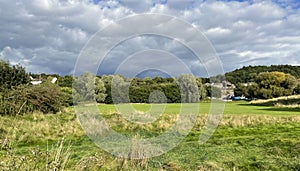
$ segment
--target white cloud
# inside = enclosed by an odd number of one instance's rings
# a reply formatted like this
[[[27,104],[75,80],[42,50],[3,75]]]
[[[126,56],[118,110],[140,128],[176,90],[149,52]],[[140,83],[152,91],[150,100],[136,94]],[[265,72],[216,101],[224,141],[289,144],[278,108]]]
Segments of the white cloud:
[[[74,1],[76,0],[12,1],[0,0],[0,57],[25,66],[30,72],[46,72],[68,74],[72,71],[77,57],[81,49],[94,33],[118,19],[134,14],[145,13],[159,13],[172,15],[191,23],[202,31],[212,43],[220,56],[226,70],[232,70],[243,65],[270,64],[300,64],[300,21],[300,5],[295,0],[259,1],[246,2],[230,1],[202,1],[190,0],[186,1],[172,0],[147,0],[143,1],[133,0],[112,0],[100,1],[96,4],[89,0]],[[161,47],[175,52],[183,56],[187,54],[186,61],[190,60],[190,65],[196,70],[198,63],[181,48],[169,41],[148,38],[137,40],[136,45],[132,42],[112,53],[118,55],[130,48],[132,51],[140,49],[132,46],[149,47]],[[166,28],[161,24],[161,28],[173,33],[179,33],[181,28]],[[129,27],[143,27],[143,25],[137,25],[133,24]],[[182,34],[189,34],[188,31],[182,31]]]

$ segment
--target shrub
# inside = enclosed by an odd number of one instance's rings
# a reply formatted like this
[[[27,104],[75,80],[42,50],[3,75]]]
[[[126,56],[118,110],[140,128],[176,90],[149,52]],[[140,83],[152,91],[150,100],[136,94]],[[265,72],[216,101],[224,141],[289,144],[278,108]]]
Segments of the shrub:
[[[63,106],[66,106],[66,94],[61,91],[60,87],[56,85],[49,82],[44,83],[39,85],[24,85],[18,86],[11,90],[7,90],[0,95],[1,99],[0,100],[0,115],[12,115],[29,113],[35,111],[39,111],[43,113],[56,113],[61,110]]]
[[[64,105],[68,106],[72,106],[73,104],[72,89],[73,88],[67,87],[61,87],[61,91],[63,92],[63,98],[65,101],[64,100]]]

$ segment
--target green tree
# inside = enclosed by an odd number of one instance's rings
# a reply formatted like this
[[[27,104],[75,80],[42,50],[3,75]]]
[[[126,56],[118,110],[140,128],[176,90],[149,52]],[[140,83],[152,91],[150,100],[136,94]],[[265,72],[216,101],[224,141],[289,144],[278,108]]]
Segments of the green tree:
[[[213,86],[210,85],[205,87],[206,89],[207,95],[206,95],[207,97],[216,98],[221,98],[222,94],[222,90],[220,88]]]
[[[165,95],[167,99],[167,103],[180,103],[181,101],[181,97],[180,90],[178,86],[174,80],[173,82],[161,84],[157,86],[155,86],[156,89],[162,91]]]
[[[243,83],[255,82],[255,80],[258,74],[264,72],[275,72],[275,71],[284,73],[289,74],[297,78],[300,78],[300,66],[282,65],[272,65],[270,66],[249,66],[234,70],[234,71],[226,73],[226,79],[232,83],[234,84]]]
[[[73,82],[73,77],[69,75],[67,75],[63,77],[58,77],[57,84],[61,87],[70,87],[71,89]]]
[[[200,78],[196,78],[196,82],[198,87],[199,98],[201,99],[205,99],[206,98],[206,94],[207,94],[206,90],[203,84],[202,83],[202,79]]]
[[[104,84],[100,78],[96,77],[95,80],[95,90],[96,100],[99,104],[100,103],[104,102],[107,95],[106,94],[106,89],[104,85]]]
[[[148,99],[150,94],[151,89],[150,86],[144,85],[142,86],[130,86],[129,94],[130,102],[133,103],[149,103]]]
[[[4,89],[11,89],[16,86],[18,86],[23,84],[27,84],[31,81],[30,80],[29,74],[26,73],[25,68],[19,65],[16,65],[10,66],[9,62],[5,61],[0,59],[0,91],[4,91]]]
[[[297,84],[297,80],[292,76],[290,74],[286,74],[282,72],[276,72],[263,72],[257,75],[256,82],[257,84],[260,89],[259,93],[261,94],[260,98],[264,98],[267,99],[276,97],[292,95],[293,91]]]
[[[186,74],[182,74],[176,79],[178,86],[180,90],[181,97],[181,101],[185,103],[190,103],[199,102],[200,97],[199,95],[198,86],[196,80],[196,78],[192,75]]]
[[[112,104],[113,102],[111,92],[111,84],[113,76],[114,75],[108,75],[110,76],[104,75],[101,78],[101,80],[104,84],[105,90],[106,88],[106,97],[104,101],[104,103],[108,104]]]
[[[125,80],[122,76],[118,75],[114,75],[112,78],[111,85],[111,94],[113,102],[114,103],[128,103],[130,102],[129,93],[129,89],[130,83],[126,81]]]
[[[245,96],[248,98],[253,99],[259,97],[260,89],[258,84],[256,83],[250,83],[248,87],[247,88],[247,94]]]
[[[299,84],[295,87],[294,92],[296,94],[300,94],[300,84]]]
[[[242,84],[237,84],[235,90],[234,89],[235,95],[244,95],[248,98],[260,98],[267,99],[276,97],[292,95],[297,83],[297,81],[294,77],[289,74],[286,74],[282,72],[276,72],[263,72],[257,75],[255,79],[255,82],[248,83],[247,87]]]
[[[234,95],[236,96],[240,96],[244,95],[244,96],[248,97],[248,90],[247,86],[244,85],[240,83],[239,82],[236,86],[236,88],[234,90]]]
[[[158,83],[157,84],[165,82],[164,81],[162,77],[155,76],[157,77],[155,77],[152,79],[154,83]]]
[[[65,104],[68,106],[72,106],[73,104],[72,89],[71,87],[62,87],[60,88],[63,93],[65,100]]]
[[[77,103],[81,102],[82,103],[89,103],[94,101],[95,100],[98,102],[103,102],[106,96],[105,91],[106,93],[106,89],[103,83],[100,78],[96,77],[94,74],[87,72],[86,72],[79,77],[74,79],[73,86],[73,94],[74,102]]]

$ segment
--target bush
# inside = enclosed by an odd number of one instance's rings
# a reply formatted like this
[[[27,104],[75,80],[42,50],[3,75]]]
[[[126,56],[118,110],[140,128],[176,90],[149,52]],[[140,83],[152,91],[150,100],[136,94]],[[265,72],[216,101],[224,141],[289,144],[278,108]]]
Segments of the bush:
[[[63,97],[61,97],[65,100],[64,103],[65,106],[72,106],[73,104],[72,89],[73,88],[67,87],[61,87],[61,91],[63,92]]]
[[[0,115],[12,115],[29,113],[35,111],[39,111],[43,113],[56,113],[61,110],[63,106],[66,106],[66,94],[61,91],[60,87],[56,85],[49,82],[44,83],[39,85],[24,85],[18,86],[11,90],[7,90],[1,93],[0,98],[1,96],[0,103]]]

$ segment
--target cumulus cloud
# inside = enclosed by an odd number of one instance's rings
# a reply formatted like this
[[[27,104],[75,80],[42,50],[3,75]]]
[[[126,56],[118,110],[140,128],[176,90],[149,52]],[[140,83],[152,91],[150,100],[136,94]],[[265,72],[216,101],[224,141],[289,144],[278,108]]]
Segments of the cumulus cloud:
[[[116,19],[131,14],[130,9],[120,7],[112,9],[108,7],[109,3],[95,4],[88,1],[71,1],[47,0],[45,1],[0,1],[0,22],[1,26],[0,31],[0,44],[1,58],[8,60],[12,63],[19,63],[27,68],[30,72],[42,72],[66,74],[71,74],[77,57],[85,43],[89,40],[91,36],[101,28],[112,23]]]
[[[203,1],[189,0],[185,1],[175,0],[147,0],[143,1],[133,0],[85,0],[77,1],[73,0],[15,1],[0,0],[0,57],[8,60],[13,64],[19,63],[27,68],[31,72],[41,72],[65,74],[71,74],[80,51],[96,32],[124,17],[144,13],[155,13],[171,15],[188,22],[202,31],[215,48],[223,64],[225,71],[229,71],[247,65],[254,65],[287,64],[300,65],[300,41],[300,3],[295,0],[237,1]],[[122,57],[148,48],[165,50],[179,56],[193,71],[203,70],[203,62],[195,60],[191,52],[181,44],[176,43],[171,39],[151,37],[134,38],[125,42],[110,52],[109,58],[101,68],[106,74],[113,71]],[[143,61],[147,58],[152,58],[148,53],[140,53],[133,59]],[[161,25],[161,29],[165,29],[171,33],[178,33],[182,28],[166,28],[165,25]],[[143,25],[136,25],[132,23],[128,29],[143,27]],[[159,65],[168,65],[167,61],[162,58]],[[181,32],[188,35],[187,31]],[[144,62],[139,64],[146,65]]]

